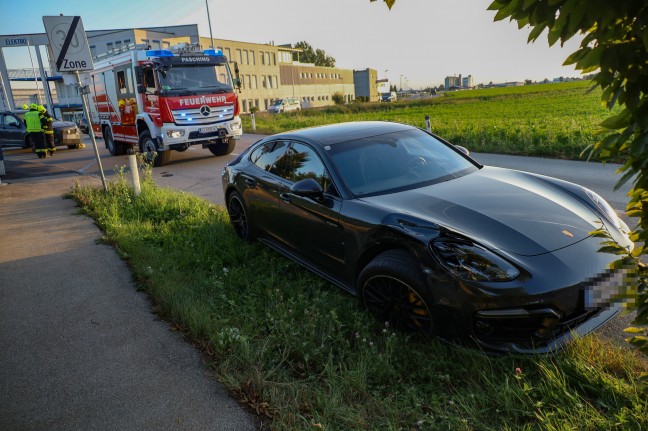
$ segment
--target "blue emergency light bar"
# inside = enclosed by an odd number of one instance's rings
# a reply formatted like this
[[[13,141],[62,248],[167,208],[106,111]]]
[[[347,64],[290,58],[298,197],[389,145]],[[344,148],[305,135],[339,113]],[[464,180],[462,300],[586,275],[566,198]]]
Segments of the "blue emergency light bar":
[[[205,49],[207,50],[203,50],[203,54],[207,56],[223,56],[223,52],[219,49]]]
[[[174,55],[171,51],[167,50],[148,50],[145,52],[148,57],[173,57]]]

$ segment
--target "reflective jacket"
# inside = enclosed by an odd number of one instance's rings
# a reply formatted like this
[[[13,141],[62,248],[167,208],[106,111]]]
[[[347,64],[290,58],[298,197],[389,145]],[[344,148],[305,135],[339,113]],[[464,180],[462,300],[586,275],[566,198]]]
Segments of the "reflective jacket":
[[[43,130],[41,124],[39,112],[36,110],[30,110],[24,114],[24,118],[26,126],[27,132],[42,132]]]
[[[54,133],[53,128],[53,117],[46,112],[42,113],[40,113],[41,125],[43,130],[45,134],[52,134]]]

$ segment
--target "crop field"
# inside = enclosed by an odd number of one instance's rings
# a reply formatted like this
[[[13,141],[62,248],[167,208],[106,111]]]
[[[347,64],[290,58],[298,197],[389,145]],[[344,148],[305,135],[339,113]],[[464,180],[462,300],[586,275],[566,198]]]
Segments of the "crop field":
[[[275,115],[256,113],[257,132],[270,134],[300,128],[347,121],[370,120],[397,121],[425,129],[425,116],[429,114],[432,132],[455,144],[464,146],[472,151],[572,159],[583,158],[582,151],[601,138],[599,124],[611,114],[600,102],[600,89],[587,93],[592,84],[588,81],[528,85],[520,87],[497,88],[452,92],[428,99],[406,100],[393,103],[356,103]],[[244,131],[251,131],[250,116],[244,116]]]

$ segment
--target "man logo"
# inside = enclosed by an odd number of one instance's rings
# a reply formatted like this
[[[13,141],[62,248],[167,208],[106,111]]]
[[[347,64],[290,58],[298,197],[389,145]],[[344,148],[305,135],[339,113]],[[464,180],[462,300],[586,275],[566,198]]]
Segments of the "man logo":
[[[209,106],[208,105],[204,105],[200,107],[200,112],[204,117],[208,117],[211,113],[211,110]]]
[[[574,236],[570,231],[566,230],[562,230],[562,233],[566,236],[570,238],[573,238]]]

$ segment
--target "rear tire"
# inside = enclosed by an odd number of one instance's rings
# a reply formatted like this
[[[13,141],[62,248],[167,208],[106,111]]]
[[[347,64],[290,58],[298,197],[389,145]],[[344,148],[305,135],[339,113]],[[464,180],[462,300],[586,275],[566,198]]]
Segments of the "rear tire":
[[[232,191],[227,200],[227,209],[231,224],[237,236],[241,239],[247,242],[252,242],[254,239],[254,235],[249,220],[247,207],[241,195],[237,191]]]
[[[125,149],[122,143],[115,142],[110,128],[106,127],[103,131],[103,135],[105,144],[109,152],[113,156],[117,156],[125,154]]]
[[[170,158],[170,150],[160,151],[157,150],[156,143],[148,130],[146,130],[139,134],[139,144],[141,153],[144,155],[144,160],[155,167],[162,166],[168,162]]]
[[[396,328],[420,333],[424,335],[434,335],[435,327],[430,306],[434,303],[418,264],[412,254],[405,250],[397,249],[383,252],[372,260],[362,271],[358,279],[358,291],[362,303],[383,322],[389,322]]]
[[[209,151],[216,156],[223,156],[232,153],[234,149],[236,144],[236,139],[229,137],[227,143],[212,144],[208,146]]]

